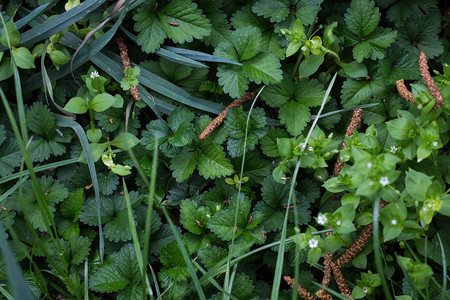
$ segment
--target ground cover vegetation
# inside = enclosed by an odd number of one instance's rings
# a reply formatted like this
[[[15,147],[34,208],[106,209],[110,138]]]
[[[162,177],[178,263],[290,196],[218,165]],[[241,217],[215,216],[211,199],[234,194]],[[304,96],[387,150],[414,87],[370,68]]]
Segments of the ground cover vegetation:
[[[360,0],[338,1],[304,0],[211,1],[201,0],[153,0],[87,1],[12,0],[1,7],[0,84],[0,295],[9,299],[449,299],[447,263],[450,252],[449,138],[450,94],[450,7],[445,0]]]

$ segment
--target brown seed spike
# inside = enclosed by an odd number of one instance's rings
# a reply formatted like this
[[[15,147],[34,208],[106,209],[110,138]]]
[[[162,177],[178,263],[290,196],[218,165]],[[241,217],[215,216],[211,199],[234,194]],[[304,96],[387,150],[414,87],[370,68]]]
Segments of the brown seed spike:
[[[443,98],[432,77],[429,71],[428,66],[426,55],[424,51],[422,50],[420,54],[419,61],[419,66],[420,72],[425,84],[430,92],[436,100],[436,103],[432,110],[436,110],[438,108],[442,105],[443,105]]]
[[[120,52],[120,56],[122,61],[123,67],[123,72],[126,76],[126,69],[132,67],[131,64],[128,54],[128,51],[126,45],[121,37],[116,37],[116,42],[119,48]],[[137,86],[133,86],[130,88],[130,92],[132,96],[136,101],[140,101],[140,95],[138,91]]]
[[[306,300],[314,300],[314,297],[304,288],[299,284],[297,286],[297,291],[299,296]],[[295,282],[293,278],[289,276],[285,276],[283,277],[287,284],[294,288],[294,284]]]
[[[397,81],[396,80],[396,85],[399,95],[408,101],[414,104],[414,105],[418,105],[417,104],[414,100],[414,96],[407,88],[404,83],[404,80],[402,79]]]

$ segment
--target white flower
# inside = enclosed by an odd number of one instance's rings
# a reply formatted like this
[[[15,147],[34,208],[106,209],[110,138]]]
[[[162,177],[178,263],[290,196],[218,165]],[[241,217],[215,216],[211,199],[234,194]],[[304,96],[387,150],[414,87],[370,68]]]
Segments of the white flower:
[[[313,151],[313,147],[311,145],[310,147],[309,145],[308,150],[312,152]]]
[[[381,185],[385,186],[389,184],[389,180],[388,177],[381,177],[380,181],[379,182]]]
[[[320,225],[324,225],[327,221],[327,220],[326,216],[321,214],[321,215],[318,216],[318,220],[317,221]]]
[[[438,143],[439,142],[435,141],[432,143],[433,147],[438,147]]]
[[[363,290],[364,293],[367,293],[368,291],[367,287],[366,289],[365,287]]]
[[[90,78],[93,79],[97,77],[100,77],[99,73],[97,71],[93,71],[92,73],[91,71]]]
[[[372,163],[370,162],[368,162],[366,166],[366,167],[370,169],[372,167]]]
[[[397,225],[397,220],[396,219],[392,219],[391,222],[392,225]]]
[[[342,224],[340,220],[339,219],[336,223],[336,225],[340,226]]]
[[[305,143],[301,143],[300,146],[301,148],[305,148],[306,144]]]
[[[310,248],[317,248],[318,246],[318,240],[317,240],[313,238],[311,238],[308,242]]]
[[[396,146],[391,146],[390,151],[392,153],[396,153],[398,149]]]

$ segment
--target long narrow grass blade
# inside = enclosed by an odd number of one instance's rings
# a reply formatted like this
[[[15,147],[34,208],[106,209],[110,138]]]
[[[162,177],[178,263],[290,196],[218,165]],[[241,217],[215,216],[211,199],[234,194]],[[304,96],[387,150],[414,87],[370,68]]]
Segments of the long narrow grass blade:
[[[0,196],[0,202],[4,201],[5,199],[19,188],[19,186],[21,183],[19,180],[15,185],[1,195]],[[28,179],[28,176],[24,176],[23,179],[24,180]]]
[[[446,299],[447,293],[447,268],[446,257],[442,241],[440,236],[438,232],[437,234],[437,239],[438,237],[441,253],[442,259],[442,263],[443,273],[442,271],[443,279],[442,286],[441,299]]]
[[[221,287],[214,278],[213,276],[210,276],[208,279],[211,283],[215,287],[221,292],[225,295],[231,299],[236,300],[240,299],[236,297],[231,294],[230,294]],[[199,263],[197,263],[194,259],[193,263],[202,274],[206,274],[206,272]]]
[[[242,64],[228,59],[201,52],[197,51],[179,48],[167,46],[162,47],[169,51],[186,57],[194,60],[211,62],[220,63],[232,64],[235,65],[242,66]]]
[[[0,235],[0,248],[2,253],[3,259],[5,263],[12,292],[16,300],[17,299],[34,299],[36,298],[32,295],[19,267],[16,262],[16,260],[6,240]]]
[[[84,276],[84,298],[85,300],[89,300],[89,278],[88,257],[85,261]]]
[[[99,225],[99,249],[100,253],[101,261],[103,261],[104,251],[104,240],[102,230],[101,220],[100,215],[100,201],[98,180],[91,149],[90,148],[88,140],[84,131],[80,124],[66,117],[59,115],[55,115],[56,124],[59,126],[72,128],[76,133],[80,141],[84,153],[86,158],[92,182],[94,189],[95,198],[97,209],[97,213]]]
[[[177,230],[170,217],[170,216],[165,208],[166,207],[162,207],[162,210],[171,229],[174,235],[179,248],[182,254],[184,260],[186,264],[197,292],[198,296],[200,300],[206,300],[206,298],[203,290],[196,273],[194,267],[185,247],[180,235]]]
[[[48,3],[41,5],[36,8],[32,11],[28,12],[26,16],[16,22],[15,23],[15,24],[18,30],[22,28],[35,18],[38,16],[43,12],[49,7],[51,3]],[[1,34],[1,29],[0,31],[0,36]]]
[[[0,293],[8,300],[15,300],[15,298],[10,294],[1,286],[0,287]]]

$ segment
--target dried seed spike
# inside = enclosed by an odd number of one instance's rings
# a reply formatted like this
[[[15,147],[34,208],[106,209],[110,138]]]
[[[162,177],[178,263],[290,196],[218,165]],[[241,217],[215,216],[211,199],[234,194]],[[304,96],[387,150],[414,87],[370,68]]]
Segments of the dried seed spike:
[[[131,69],[131,63],[128,55],[128,51],[126,45],[121,37],[116,37],[116,39],[115,39],[120,51],[120,56],[122,61],[123,67],[123,72],[125,76],[126,74],[126,70],[129,66]],[[140,101],[140,95],[138,91],[137,86],[133,86],[130,88],[130,92],[132,96],[136,101]]]
[[[199,141],[204,139],[210,134],[225,120],[227,113],[227,112],[230,108],[234,108],[238,107],[244,102],[248,100],[250,100],[254,98],[256,94],[256,92],[248,92],[241,98],[237,98],[220,113],[203,131],[198,137]]]
[[[396,84],[397,90],[400,96],[417,106],[417,104],[414,100],[414,96],[407,88],[404,83],[404,80],[402,79],[397,81],[396,80]]]
[[[358,237],[351,246],[347,249],[345,253],[336,260],[336,264],[340,270],[343,267],[353,259],[363,248],[367,243],[372,235],[373,229],[373,225],[372,223],[368,225],[364,227],[364,228]]]
[[[420,54],[419,61],[419,66],[420,72],[425,84],[430,92],[436,100],[436,103],[432,110],[436,110],[438,108],[442,105],[443,105],[443,98],[433,79],[430,74],[428,67],[427,59],[426,56],[425,51],[422,50]]]
[[[297,291],[299,296],[306,300],[314,300],[314,297],[304,288],[299,284],[297,286]],[[293,278],[289,276],[285,276],[283,277],[287,284],[294,288],[294,284],[295,282]]]
[[[328,287],[329,284],[331,279],[331,265],[332,261],[333,253],[325,255],[324,264],[324,273],[322,282],[322,286],[327,287]],[[322,287],[315,295],[320,299],[328,300],[328,299],[332,300],[332,298]]]
[[[331,267],[333,271],[334,277],[341,293],[342,294],[345,296],[351,296],[351,291],[347,285],[344,277],[340,269],[335,263],[331,263]]]

